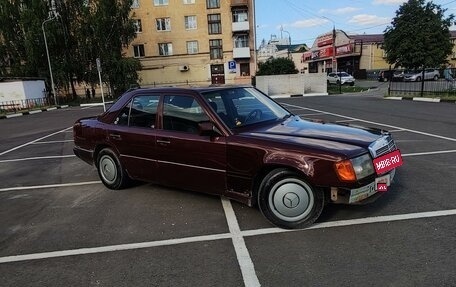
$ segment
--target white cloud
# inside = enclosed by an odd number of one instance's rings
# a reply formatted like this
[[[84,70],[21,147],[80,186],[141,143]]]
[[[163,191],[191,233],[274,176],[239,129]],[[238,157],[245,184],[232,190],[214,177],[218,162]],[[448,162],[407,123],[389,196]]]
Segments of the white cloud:
[[[374,15],[363,14],[359,14],[352,17],[348,22],[364,26],[371,25],[376,25],[387,24],[392,20],[390,19],[385,17],[381,17]]]
[[[308,28],[317,26],[325,24],[329,22],[327,19],[317,18],[312,18],[314,19],[299,20],[289,24],[287,24],[281,25],[284,27],[303,28]],[[278,27],[279,30],[281,26],[279,26]]]
[[[344,8],[332,9],[322,9],[318,12],[321,14],[327,14],[338,15],[349,14],[357,11],[362,10],[362,8],[350,7],[342,7]]]
[[[374,0],[373,3],[375,5],[394,5],[401,4],[407,1],[403,0]]]

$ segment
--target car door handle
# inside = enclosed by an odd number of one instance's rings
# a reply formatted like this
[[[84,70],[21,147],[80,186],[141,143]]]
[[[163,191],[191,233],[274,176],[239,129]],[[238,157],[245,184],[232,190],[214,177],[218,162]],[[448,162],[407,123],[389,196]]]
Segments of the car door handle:
[[[168,145],[170,144],[170,140],[168,139],[158,139],[156,140],[157,144],[164,146]]]
[[[109,137],[112,138],[110,139],[121,140],[121,136],[118,134],[109,134]]]

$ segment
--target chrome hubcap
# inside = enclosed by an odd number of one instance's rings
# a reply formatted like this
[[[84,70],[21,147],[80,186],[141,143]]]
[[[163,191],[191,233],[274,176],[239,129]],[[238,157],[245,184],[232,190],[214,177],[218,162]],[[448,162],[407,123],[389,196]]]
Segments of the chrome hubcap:
[[[276,183],[272,188],[268,199],[271,210],[275,216],[285,221],[297,221],[306,217],[311,211],[314,204],[314,198],[312,190],[310,186],[298,179],[291,178],[287,179],[284,179]]]
[[[112,158],[108,156],[105,155],[101,157],[99,165],[100,171],[100,173],[104,181],[110,184],[114,183],[117,177],[117,170],[116,165]]]

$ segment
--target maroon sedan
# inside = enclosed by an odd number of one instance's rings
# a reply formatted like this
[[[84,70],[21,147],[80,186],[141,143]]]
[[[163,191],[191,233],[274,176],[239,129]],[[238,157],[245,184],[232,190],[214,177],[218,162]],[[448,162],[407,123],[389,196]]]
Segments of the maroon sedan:
[[[131,180],[145,181],[173,187],[221,195],[251,206],[257,205],[266,218],[275,225],[287,228],[303,227],[313,223],[320,215],[325,204],[330,202],[352,204],[370,201],[378,196],[377,183],[389,185],[394,177],[394,168],[378,175],[374,169],[373,160],[396,149],[394,142],[389,134],[376,129],[363,129],[328,123],[318,123],[304,120],[294,115],[253,87],[219,87],[190,89],[172,88],[138,89],[126,93],[101,116],[79,119],[74,126],[74,154],[90,164],[95,164],[102,182],[110,189],[120,189],[126,187]]]

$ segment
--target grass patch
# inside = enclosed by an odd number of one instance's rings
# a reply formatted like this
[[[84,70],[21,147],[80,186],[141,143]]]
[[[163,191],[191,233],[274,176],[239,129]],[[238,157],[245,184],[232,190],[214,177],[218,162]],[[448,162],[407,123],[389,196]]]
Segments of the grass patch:
[[[348,93],[352,93],[363,92],[369,90],[369,88],[367,88],[356,86],[347,86],[341,85],[343,86],[332,85],[328,85],[327,90],[328,94],[333,94]]]

